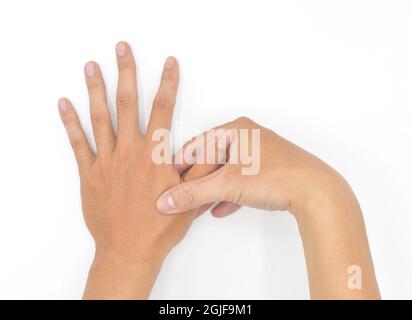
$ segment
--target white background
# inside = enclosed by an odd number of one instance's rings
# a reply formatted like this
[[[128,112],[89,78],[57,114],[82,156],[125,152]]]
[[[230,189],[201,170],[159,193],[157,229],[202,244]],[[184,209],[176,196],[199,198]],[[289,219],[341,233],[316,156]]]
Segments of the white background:
[[[139,65],[141,112],[143,120],[148,116],[164,60],[169,55],[176,55],[181,62],[182,82],[175,117],[185,128],[184,136],[189,137],[210,127],[244,115],[270,128],[320,157],[340,171],[351,184],[362,205],[380,288],[384,298],[412,298],[412,201],[412,1],[383,1],[255,1],[12,1],[0,2],[0,137],[1,141],[0,194],[0,298],[80,298],[93,254],[93,243],[83,222],[80,206],[79,185],[75,161],[57,112],[57,98],[67,96],[74,102],[87,132],[91,133],[83,74],[83,64],[92,59],[100,63],[106,79],[111,102],[116,84],[115,43],[121,39],[131,42]],[[196,221],[183,242],[172,252],[164,265],[151,298],[309,298],[302,246],[294,219],[288,213],[269,213],[243,208],[239,213],[223,220],[215,219],[208,214]]]

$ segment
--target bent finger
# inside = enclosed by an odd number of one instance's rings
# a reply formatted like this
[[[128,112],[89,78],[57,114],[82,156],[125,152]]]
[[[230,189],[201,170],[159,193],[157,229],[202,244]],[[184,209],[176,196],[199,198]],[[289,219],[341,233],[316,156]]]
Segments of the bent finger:
[[[232,214],[238,210],[242,207],[241,205],[225,201],[224,201],[220,203],[215,207],[211,210],[212,215],[217,218],[222,218]]]

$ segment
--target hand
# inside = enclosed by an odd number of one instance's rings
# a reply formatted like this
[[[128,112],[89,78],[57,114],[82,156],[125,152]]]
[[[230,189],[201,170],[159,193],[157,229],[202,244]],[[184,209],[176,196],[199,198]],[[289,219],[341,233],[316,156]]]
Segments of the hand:
[[[67,99],[60,99],[59,104],[60,114],[66,129],[77,160],[80,175],[82,204],[85,221],[96,243],[96,253],[94,262],[90,272],[84,298],[147,298],[157,273],[165,256],[184,236],[192,222],[197,211],[193,210],[178,216],[170,216],[159,213],[154,206],[157,198],[164,190],[181,182],[181,177],[171,164],[154,164],[152,157],[153,147],[160,142],[152,141],[152,134],[158,129],[170,129],[179,79],[179,68],[177,60],[171,56],[166,60],[159,89],[154,101],[152,112],[146,135],[142,134],[138,126],[137,92],[135,63],[130,46],[123,41],[116,46],[119,73],[116,103],[117,107],[117,137],[114,133],[108,107],[103,79],[98,65],[94,62],[86,63],[85,74],[89,94],[92,125],[97,148],[96,154],[91,150],[73,106]],[[214,166],[194,166],[184,178],[199,177],[214,170]]]
[[[343,180],[333,169],[319,159],[273,132],[255,123],[250,119],[242,117],[234,121],[215,128],[233,131],[233,139],[230,151],[237,153],[237,162],[229,161],[217,171],[212,174],[202,178],[177,185],[163,194],[157,202],[158,209],[165,213],[178,213],[216,202],[221,202],[211,210],[216,217],[222,217],[234,212],[242,205],[268,210],[287,210],[295,214],[299,214],[299,209],[304,207],[306,203],[317,194],[321,194],[324,188],[334,183],[342,184]],[[193,141],[186,144],[177,154],[186,153],[200,137],[196,137]],[[250,163],[242,163],[240,154],[243,149],[250,157]],[[176,167],[181,172],[190,169],[192,163],[184,163]],[[252,130],[259,132],[260,141],[253,142]],[[243,174],[246,169],[250,171],[253,166],[257,166],[255,174]],[[247,140],[240,134],[240,130],[247,130]],[[207,132],[202,135],[207,136]]]
[[[222,217],[234,212],[242,205],[269,210],[288,210],[296,217],[304,247],[312,298],[333,299],[376,299],[380,297],[361,211],[355,196],[346,181],[334,170],[322,161],[271,131],[243,117],[220,127],[230,131],[232,137],[229,152],[229,161],[218,170],[207,176],[177,185],[165,192],[156,202],[159,210],[171,215],[202,206],[209,206],[215,202],[220,203],[212,209],[212,214],[217,217]],[[196,142],[190,141],[176,154],[186,154]],[[242,163],[241,158],[245,151],[252,159],[251,163]],[[190,163],[184,163],[177,168],[182,172],[191,168]],[[260,133],[260,141],[256,144],[253,139],[253,129]],[[251,175],[244,174],[249,167],[254,167]],[[199,153],[205,149],[200,143]],[[241,131],[246,129],[247,135],[242,135]]]

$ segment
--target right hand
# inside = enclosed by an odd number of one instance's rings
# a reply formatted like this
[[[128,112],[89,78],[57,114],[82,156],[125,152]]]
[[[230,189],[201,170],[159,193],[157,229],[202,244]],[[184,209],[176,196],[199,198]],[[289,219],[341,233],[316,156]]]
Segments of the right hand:
[[[269,210],[289,210],[296,218],[305,253],[311,297],[315,299],[379,299],[380,297],[360,207],[355,196],[346,181],[335,171],[322,161],[271,131],[244,117],[219,127],[225,129],[229,129],[233,137],[229,150],[229,161],[213,172],[203,177],[179,184],[165,192],[157,201],[158,210],[168,213],[179,213],[195,208],[201,208],[201,212],[216,202],[221,202],[211,210],[215,217],[222,217],[234,212],[242,205]],[[252,149],[250,141],[251,129],[260,129],[260,166],[255,175],[242,174],[245,165],[232,161],[235,151],[247,148],[250,156]],[[249,140],[242,139],[241,129],[249,129]],[[178,171],[187,170],[191,165],[178,165]],[[183,147],[183,151],[191,146],[190,142]],[[351,280],[356,279],[356,285],[352,286]],[[207,152],[214,149],[207,146]]]
[[[177,185],[165,192],[157,201],[157,209],[164,213],[173,214],[187,211],[196,208],[206,208],[216,202],[220,203],[212,209],[212,214],[217,217],[222,217],[234,212],[242,205],[268,210],[287,210],[296,215],[316,194],[321,196],[323,190],[332,190],[336,184],[347,189],[346,184],[339,174],[321,160],[281,137],[272,131],[261,126],[247,118],[243,117],[223,125],[218,128],[229,130],[234,134],[237,148],[241,150],[241,146],[248,148],[249,155],[253,152],[260,152],[260,169],[253,175],[243,175],[241,170],[250,166],[240,163],[231,163],[230,158],[234,155],[229,155],[229,161],[218,170],[207,176]],[[260,133],[260,144],[252,151],[251,135],[252,129],[258,129]],[[249,142],[238,138],[241,129],[248,129]],[[187,170],[191,166],[187,164],[182,166],[181,170]],[[191,143],[187,143],[179,152],[184,151]],[[232,140],[231,153],[235,149]]]

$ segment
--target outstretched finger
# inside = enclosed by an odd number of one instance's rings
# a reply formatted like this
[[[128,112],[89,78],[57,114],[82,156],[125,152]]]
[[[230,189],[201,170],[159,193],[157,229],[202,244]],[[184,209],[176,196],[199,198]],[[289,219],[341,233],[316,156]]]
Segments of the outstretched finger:
[[[72,105],[69,100],[65,98],[61,98],[58,103],[59,110],[61,118],[66,130],[80,170],[89,165],[93,162],[95,155],[91,149],[86,136],[82,128],[77,115]]]
[[[147,133],[147,138],[151,139],[154,132],[159,129],[163,129],[170,130],[173,116],[179,81],[179,68],[178,61],[173,57],[168,57],[164,65],[161,81],[158,91],[154,100],[151,115],[148,126]]]

